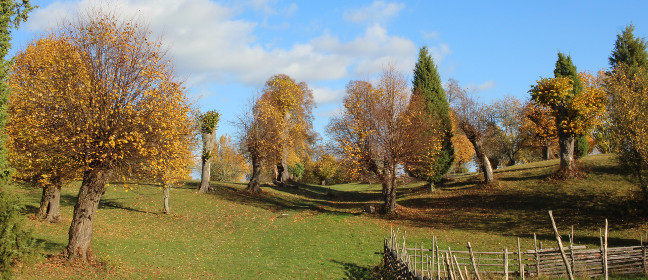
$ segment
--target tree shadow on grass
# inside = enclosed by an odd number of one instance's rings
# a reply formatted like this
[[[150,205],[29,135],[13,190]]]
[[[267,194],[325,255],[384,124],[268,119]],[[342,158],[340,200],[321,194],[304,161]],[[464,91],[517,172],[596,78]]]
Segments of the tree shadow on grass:
[[[145,211],[126,206],[120,202],[117,201],[117,199],[102,199],[99,204],[98,208],[101,209],[119,209],[124,210],[141,213],[151,213],[146,211]]]
[[[214,184],[216,190],[209,193],[227,200],[269,210],[274,212],[278,212],[290,210],[297,211],[314,211],[322,213],[327,213],[343,215],[351,215],[355,213],[344,211],[336,210],[336,208],[331,208],[325,207],[326,205],[320,201],[297,196],[292,197],[275,195],[268,192],[263,192],[260,194],[256,194],[250,193],[239,187],[227,184]],[[262,188],[273,188],[273,186],[266,185],[262,185]]]
[[[344,262],[342,261],[332,260],[332,262],[341,265],[345,271],[345,275],[343,279],[348,280],[361,280],[368,279],[366,280],[376,279],[376,274],[372,266],[360,266],[356,264],[352,263]]]

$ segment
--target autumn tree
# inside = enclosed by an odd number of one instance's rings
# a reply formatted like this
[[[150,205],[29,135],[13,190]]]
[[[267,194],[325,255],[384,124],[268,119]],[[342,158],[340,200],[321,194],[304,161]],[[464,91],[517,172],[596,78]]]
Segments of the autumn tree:
[[[218,181],[233,182],[242,180],[249,168],[244,156],[238,152],[237,148],[228,135],[221,135],[218,140],[212,151],[211,174],[211,181]]]
[[[314,163],[313,170],[314,176],[317,178],[322,186],[326,185],[326,181],[334,176],[338,170],[338,163],[337,159],[333,155],[329,154],[324,154]]]
[[[493,146],[497,146],[492,150],[497,151],[498,156],[507,162],[503,163],[507,166],[515,165],[519,160],[519,153],[524,148],[529,137],[523,128],[524,110],[524,103],[520,100],[512,96],[504,96],[503,98],[495,101],[489,106],[489,117],[490,121],[496,129],[496,133],[489,135]]]
[[[642,189],[644,201],[648,201],[648,134],[647,110],[648,106],[648,45],[644,38],[634,37],[634,25],[629,25],[622,33],[617,35],[617,39],[609,60],[612,68],[604,83],[610,99],[609,110],[612,150],[618,154],[618,159],[625,168],[631,172],[633,181]]]
[[[274,169],[274,181],[283,186],[289,177],[288,166],[296,159],[300,157],[297,155],[307,150],[308,143],[312,138],[312,109],[314,105],[312,92],[304,82],[298,83],[288,76],[281,74],[272,77],[266,82],[261,96],[254,100],[248,111],[244,115],[239,117],[238,125],[241,129],[241,142],[247,156],[252,165],[252,174],[246,190],[253,192],[260,192],[259,179],[263,168],[267,166]]]
[[[439,124],[435,127],[421,127],[419,128],[429,130],[432,135],[441,130],[444,134],[443,139],[443,148],[439,151],[429,151],[421,150],[420,153],[432,158],[425,160],[431,164],[427,166],[419,164],[407,168],[412,176],[425,180],[430,186],[432,192],[434,189],[434,183],[440,181],[450,168],[454,159],[452,122],[450,117],[448,100],[436,67],[428,51],[427,47],[423,46],[419,52],[419,57],[414,69],[413,86],[413,95],[424,103],[422,108],[424,116],[433,120]]]
[[[484,175],[484,183],[489,184],[494,181],[493,170],[484,145],[484,137],[488,129],[489,121],[486,106],[477,100],[458,84],[457,80],[450,79],[447,86],[447,92],[453,96],[452,108],[457,122],[457,126],[465,135],[472,145],[475,152],[476,161],[480,169]]]
[[[366,81],[352,81],[347,85],[342,115],[331,120],[328,128],[339,154],[343,155],[343,160],[355,167],[353,172],[358,173],[364,170],[369,170],[378,176],[382,183],[383,211],[387,215],[393,213],[396,207],[396,177],[399,164],[416,168],[425,165],[430,164],[428,155],[419,153],[423,150],[437,152],[441,149],[442,137],[439,131],[422,130],[421,127],[435,127],[438,121],[430,118],[423,114],[424,103],[422,99],[410,99],[407,84],[402,74],[390,66],[383,71],[377,87]]]
[[[218,112],[212,110],[202,114],[199,118],[199,124],[202,141],[203,144],[201,158],[202,167],[201,171],[201,181],[198,193],[204,193],[210,191],[210,185],[209,181],[211,176],[210,174],[212,158],[213,157],[212,152],[216,139],[216,131],[220,116]]]
[[[192,137],[193,120],[191,116],[192,109],[186,97],[184,87],[175,79],[170,60],[166,59],[159,42],[150,38],[150,30],[133,20],[123,20],[115,14],[101,11],[94,11],[80,15],[77,20],[65,23],[55,32],[60,39],[69,41],[70,48],[68,52],[57,51],[49,53],[34,42],[18,54],[9,79],[10,88],[14,92],[9,101],[9,110],[11,117],[8,129],[21,133],[21,137],[31,138],[35,145],[52,148],[49,154],[68,159],[74,165],[81,165],[82,181],[69,232],[69,241],[66,252],[69,259],[85,259],[89,257],[93,223],[99,202],[106,189],[106,183],[116,175],[148,170],[150,174],[171,174],[176,172],[161,172],[176,168],[172,161],[184,161],[180,156],[191,154],[192,144],[185,142]],[[74,71],[57,71],[67,67],[74,67]]]
[[[560,149],[561,162],[559,172],[561,176],[567,178],[573,176],[575,171],[574,152],[574,143],[575,137],[585,134],[587,130],[599,123],[605,110],[606,99],[603,89],[591,83],[587,88],[583,88],[583,84],[569,56],[559,53],[555,73],[555,78],[544,78],[538,81],[529,92],[536,103],[549,107],[555,120]]]
[[[550,108],[538,104],[532,100],[529,100],[525,105],[523,112],[524,117],[522,119],[522,130],[531,134],[532,139],[528,143],[530,147],[535,147],[541,149],[542,159],[545,160],[554,159],[554,152],[557,141],[557,132],[555,119],[552,114]]]

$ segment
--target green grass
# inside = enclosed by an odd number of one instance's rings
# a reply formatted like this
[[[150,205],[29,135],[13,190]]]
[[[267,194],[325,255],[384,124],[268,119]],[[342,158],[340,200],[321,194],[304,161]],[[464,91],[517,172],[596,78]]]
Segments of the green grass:
[[[516,237],[522,237],[523,247],[530,248],[535,232],[546,247],[554,245],[554,241],[546,210],[553,210],[560,230],[566,234],[569,227],[574,224],[577,245],[598,246],[598,231],[608,217],[611,227],[610,246],[638,244],[640,236],[648,227],[645,216],[638,211],[636,188],[628,183],[611,155],[585,157],[581,164],[588,172],[584,178],[561,182],[548,179],[558,164],[557,160],[540,162],[496,170],[495,175],[501,184],[496,187],[480,188],[478,175],[462,176],[439,185],[439,190],[430,195],[420,183],[399,187],[398,202],[401,206],[395,216],[388,218],[362,213],[362,206],[369,204],[380,205],[380,185],[349,184],[330,186],[302,185],[298,188],[265,187],[262,195],[252,195],[243,191],[244,184],[216,183],[216,191],[203,195],[195,194],[196,182],[171,191],[171,215],[162,214],[162,191],[154,186],[139,186],[127,192],[120,186],[110,186],[101,201],[94,226],[92,251],[102,265],[91,267],[78,267],[44,257],[33,266],[28,266],[17,272],[18,279],[62,278],[203,279],[357,279],[379,263],[383,237],[387,235],[391,226],[407,232],[408,243],[422,243],[429,246],[432,235],[437,236],[442,246],[463,249],[469,240],[478,251],[510,249],[515,247]],[[55,255],[63,251],[67,243],[67,233],[79,185],[63,189],[62,208],[63,221],[55,225],[30,219],[29,223],[36,237],[43,242],[45,255]],[[41,191],[22,187],[18,189],[26,204],[26,216],[36,213]]]

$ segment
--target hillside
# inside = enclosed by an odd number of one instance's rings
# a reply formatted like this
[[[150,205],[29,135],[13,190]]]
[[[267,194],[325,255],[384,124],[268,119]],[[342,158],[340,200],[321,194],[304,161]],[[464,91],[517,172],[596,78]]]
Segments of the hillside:
[[[155,186],[132,186],[132,190],[116,183],[111,185],[102,199],[95,222],[93,245],[96,262],[93,266],[79,267],[64,264],[55,256],[65,248],[78,185],[65,188],[62,193],[62,223],[48,224],[30,219],[29,223],[36,237],[44,243],[45,257],[18,272],[17,276],[22,279],[63,278],[120,278],[205,279],[333,279],[361,277],[379,263],[382,240],[392,227],[407,231],[408,242],[429,244],[432,236],[438,236],[441,245],[463,249],[467,240],[476,248],[499,250],[505,247],[514,248],[515,236],[522,237],[523,247],[530,247],[534,231],[546,245],[554,242],[546,212],[553,209],[560,229],[566,234],[569,227],[574,226],[577,245],[598,246],[600,228],[608,217],[610,224],[610,246],[638,244],[640,236],[648,227],[645,216],[640,215],[635,200],[637,189],[626,181],[623,172],[616,164],[611,154],[585,157],[581,163],[588,173],[584,178],[565,182],[553,181],[547,178],[557,168],[558,160],[540,162],[496,170],[495,174],[500,186],[480,188],[478,175],[470,174],[459,176],[445,183],[437,192],[430,194],[418,183],[399,188],[397,217],[390,219],[362,213],[364,204],[380,204],[380,185],[351,184],[326,187],[303,185],[299,189],[264,186],[262,195],[250,195],[244,192],[244,184],[216,183],[216,191],[206,195],[195,194],[197,183],[192,182],[171,191],[171,215],[162,214],[162,191]],[[41,191],[24,187],[18,189],[26,205],[25,214],[31,217],[36,213]]]

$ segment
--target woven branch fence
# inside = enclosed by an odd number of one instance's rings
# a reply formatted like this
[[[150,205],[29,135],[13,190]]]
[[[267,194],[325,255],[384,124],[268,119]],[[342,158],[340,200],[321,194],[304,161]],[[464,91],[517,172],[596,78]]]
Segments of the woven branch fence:
[[[504,249],[499,252],[482,252],[474,251],[469,241],[465,250],[453,250],[449,248],[440,248],[436,237],[432,237],[432,248],[426,248],[420,244],[406,244],[406,232],[400,235],[398,230],[391,230],[389,238],[384,238],[383,266],[399,279],[449,279],[453,280],[482,279],[507,279],[511,277],[521,279],[539,277],[568,277],[574,280],[574,276],[585,277],[604,276],[606,280],[609,275],[640,274],[648,274],[648,246],[643,243],[643,238],[640,246],[619,247],[607,248],[607,219],[605,230],[601,232],[601,244],[599,248],[588,248],[584,246],[574,246],[573,241],[573,226],[569,239],[569,243],[564,246],[556,228],[551,211],[549,212],[556,237],[558,248],[542,248],[542,243],[538,243],[534,233],[534,248],[527,250],[522,250],[519,237],[517,241],[517,248],[512,250]]]

